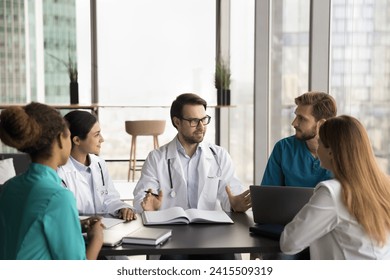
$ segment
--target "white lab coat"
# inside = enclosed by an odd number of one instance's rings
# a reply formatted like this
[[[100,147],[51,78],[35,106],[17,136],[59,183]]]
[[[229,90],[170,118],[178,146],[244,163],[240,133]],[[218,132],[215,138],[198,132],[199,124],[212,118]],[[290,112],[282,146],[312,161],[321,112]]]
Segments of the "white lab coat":
[[[134,207],[139,214],[142,210],[141,203],[145,195],[146,190],[151,189],[157,194],[159,190],[163,190],[163,198],[160,210],[176,206],[179,206],[185,209],[189,208],[188,204],[187,185],[184,175],[180,158],[177,150],[176,137],[171,142],[154,151],[150,152],[143,166],[141,176],[134,190]],[[230,185],[233,194],[237,195],[243,192],[243,188],[240,182],[235,176],[235,172],[230,155],[221,147],[211,144],[202,142],[199,145],[202,151],[198,167],[199,180],[198,191],[198,209],[209,210],[223,209],[225,211],[231,211],[227,194],[225,189],[226,185]],[[175,198],[171,196],[171,186],[168,168],[168,158],[170,161],[173,189],[176,194]],[[217,155],[214,156],[210,146]]]
[[[285,228],[280,240],[281,250],[287,254],[296,254],[310,245],[310,259],[390,259],[390,234],[386,244],[382,247],[377,246],[373,240],[366,234],[363,228],[349,212],[342,200],[342,191],[340,183],[336,180],[328,180],[318,184],[311,199]]]
[[[88,183],[85,178],[76,168],[70,158],[65,165],[58,168],[57,172],[59,176],[64,182],[66,187],[74,193],[77,203],[79,214],[98,214],[109,213],[115,215],[118,209],[125,208],[132,208],[126,203],[120,200],[120,196],[113,183],[110,177],[104,160],[95,155],[89,154],[91,162],[90,166],[92,174],[92,178],[94,186],[93,190],[95,195],[91,196],[91,187]]]

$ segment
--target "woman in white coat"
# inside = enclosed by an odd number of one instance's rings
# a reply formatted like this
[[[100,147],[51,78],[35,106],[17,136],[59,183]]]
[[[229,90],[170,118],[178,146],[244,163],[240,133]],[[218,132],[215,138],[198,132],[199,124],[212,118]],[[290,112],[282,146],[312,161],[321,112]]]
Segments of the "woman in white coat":
[[[68,113],[64,117],[68,123],[71,134],[72,146],[71,154],[70,158],[66,164],[58,168],[57,173],[61,177],[64,186],[73,192],[76,198],[79,214],[111,214],[129,221],[137,218],[132,208],[126,203],[121,201],[118,191],[116,190],[110,177],[104,160],[97,156],[100,152],[101,144],[104,140],[101,134],[99,123],[94,115],[88,112],[75,110]]]
[[[313,195],[309,202],[285,228],[280,240],[281,250],[287,254],[295,254],[309,246],[311,259],[390,259],[390,181],[388,175],[383,172],[376,162],[367,133],[359,121],[352,117],[346,116],[339,116],[327,120],[320,128],[318,154],[322,167],[332,171],[335,179],[320,182],[316,187]]]
[[[134,206],[137,211],[166,209],[175,206],[179,206],[185,209],[192,208],[207,210],[221,209],[229,211],[245,212],[251,205],[249,190],[244,191],[242,186],[236,177],[232,161],[228,153],[222,147],[202,142],[211,118],[206,113],[207,102],[195,94],[182,94],[172,103],[171,112],[171,120],[178,132],[177,136],[169,143],[154,151],[150,152],[143,166],[141,176],[134,190]]]

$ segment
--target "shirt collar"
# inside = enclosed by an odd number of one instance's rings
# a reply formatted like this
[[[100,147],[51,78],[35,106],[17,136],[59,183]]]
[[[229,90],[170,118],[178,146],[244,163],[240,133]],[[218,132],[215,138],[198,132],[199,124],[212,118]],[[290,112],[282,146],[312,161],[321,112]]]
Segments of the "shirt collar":
[[[176,137],[176,145],[178,153],[179,153],[183,156],[188,157],[188,155],[186,153],[184,148],[178,139],[178,137]],[[193,157],[197,156],[198,154],[199,153],[200,153],[202,149],[202,145],[198,143],[197,148],[194,154],[193,153]]]
[[[86,166],[83,164],[79,162],[71,156],[70,155],[70,159],[77,170],[81,172],[89,172],[90,170],[90,166]]]

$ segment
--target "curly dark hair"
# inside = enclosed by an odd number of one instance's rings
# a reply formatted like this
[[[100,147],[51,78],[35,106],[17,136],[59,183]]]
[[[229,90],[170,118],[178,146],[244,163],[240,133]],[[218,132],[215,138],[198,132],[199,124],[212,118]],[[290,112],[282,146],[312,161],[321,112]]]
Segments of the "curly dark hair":
[[[32,159],[37,158],[41,158],[48,159],[51,155],[51,147],[54,140],[59,137],[60,133],[65,131],[66,124],[60,113],[52,107],[47,105],[35,102],[32,102],[25,106],[11,106],[1,112],[0,117],[0,138],[3,143],[16,149],[21,152],[28,153]]]

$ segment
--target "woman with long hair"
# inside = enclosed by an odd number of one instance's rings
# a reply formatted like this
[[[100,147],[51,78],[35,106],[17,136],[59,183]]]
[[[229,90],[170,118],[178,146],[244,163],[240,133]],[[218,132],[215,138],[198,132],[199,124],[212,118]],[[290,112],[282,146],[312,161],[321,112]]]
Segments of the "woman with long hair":
[[[79,214],[110,214],[128,221],[136,219],[135,212],[130,205],[125,202],[121,201],[119,193],[116,189],[110,176],[104,159],[99,157],[101,146],[104,141],[101,131],[100,125],[96,116],[86,111],[75,110],[66,114],[64,118],[69,124],[71,143],[72,146],[69,160],[64,165],[59,167],[57,172],[67,188],[75,194]]]
[[[84,224],[88,229],[87,235],[88,245],[86,249],[74,196],[71,192],[62,186],[61,180],[56,171],[59,165],[65,164],[69,157],[71,146],[69,129],[61,115],[53,108],[43,104],[33,102],[25,106],[12,106],[2,111],[0,115],[0,139],[5,144],[30,155],[32,162],[26,172],[10,179],[4,185],[0,197],[0,259],[96,259],[103,243],[103,228],[100,220],[88,221]]]
[[[309,246],[311,259],[390,259],[390,179],[380,168],[375,158],[367,133],[361,123],[356,119],[350,116],[343,115],[329,119],[320,127],[319,134],[320,138],[318,152],[322,167],[331,171],[334,175],[334,179],[321,182],[316,186],[313,196],[308,203],[285,228],[280,241],[281,250],[287,254],[294,254]]]

